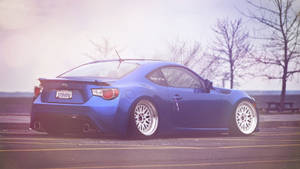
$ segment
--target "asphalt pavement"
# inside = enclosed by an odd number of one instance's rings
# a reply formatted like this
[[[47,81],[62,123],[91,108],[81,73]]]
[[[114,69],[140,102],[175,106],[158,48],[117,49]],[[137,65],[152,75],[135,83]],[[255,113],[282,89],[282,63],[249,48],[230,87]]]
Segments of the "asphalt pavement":
[[[279,127],[277,128],[264,128],[259,132],[247,137],[233,137],[226,134],[200,134],[182,137],[183,136],[176,136],[143,140],[131,140],[111,138],[93,137],[83,137],[70,135],[62,137],[51,137],[46,134],[28,130],[20,129],[8,129],[0,132],[0,169],[33,169],[37,168],[76,169],[103,168],[108,169],[131,168],[166,169],[203,169],[251,169],[255,168],[260,169],[299,169],[300,163],[300,127]]]
[[[178,135],[142,140],[131,140],[97,136],[93,135],[89,136],[67,135],[60,137],[56,137],[50,136],[45,133],[28,130],[30,118],[28,115],[17,114],[13,115],[3,114],[0,117],[0,169],[31,169],[35,168],[78,169],[101,168],[109,169],[128,168],[171,169],[194,169],[198,168],[213,169],[251,169],[255,168],[262,169],[300,169],[300,114],[287,114],[261,115],[260,130],[253,135],[246,137],[235,137],[231,136],[226,133],[212,134],[202,134],[200,133],[182,136]]]
[[[259,127],[262,128],[277,127],[284,126],[288,126],[292,127],[299,126],[300,128],[300,115],[299,113],[295,114],[285,113],[283,114],[261,114],[260,117],[260,122]],[[0,130],[3,129],[17,129],[28,128],[29,126],[30,120],[30,116],[27,114],[8,114],[0,113]]]

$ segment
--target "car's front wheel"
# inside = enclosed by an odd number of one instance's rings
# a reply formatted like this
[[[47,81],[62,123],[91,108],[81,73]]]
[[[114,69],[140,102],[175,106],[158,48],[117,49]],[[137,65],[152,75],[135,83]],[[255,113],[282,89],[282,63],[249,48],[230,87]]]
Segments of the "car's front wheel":
[[[235,135],[250,135],[256,130],[258,123],[258,115],[256,110],[252,103],[251,103],[248,101],[241,101],[237,106],[234,113],[233,114],[232,122],[231,133]]]
[[[130,136],[139,137],[143,137],[145,138],[154,136],[157,132],[158,128],[159,118],[157,110],[153,104],[153,103],[148,100],[143,99],[137,102],[132,112],[131,111],[130,122],[131,122],[130,126]]]

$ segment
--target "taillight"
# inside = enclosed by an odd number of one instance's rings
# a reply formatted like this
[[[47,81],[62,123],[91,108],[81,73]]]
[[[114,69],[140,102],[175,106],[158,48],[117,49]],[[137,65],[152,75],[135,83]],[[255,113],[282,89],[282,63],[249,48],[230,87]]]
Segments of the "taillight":
[[[117,97],[118,97],[119,93],[119,90],[114,88],[112,89],[92,89],[92,94],[95,96],[99,96],[106,100],[111,100]]]
[[[40,86],[35,86],[34,89],[34,98],[37,98],[42,91],[42,87]]]

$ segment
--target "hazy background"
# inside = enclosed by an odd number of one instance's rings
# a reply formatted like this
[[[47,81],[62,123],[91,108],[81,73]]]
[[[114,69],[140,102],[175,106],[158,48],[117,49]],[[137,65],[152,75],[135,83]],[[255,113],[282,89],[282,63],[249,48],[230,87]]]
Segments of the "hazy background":
[[[218,18],[237,18],[242,17],[238,10],[246,10],[246,4],[241,0],[212,0],[208,1],[196,0],[153,0],[149,1],[137,0],[106,0],[42,0],[0,0],[0,73],[1,77],[0,91],[32,91],[38,77],[53,77],[73,67],[92,60],[84,54],[91,53],[94,49],[89,40],[97,42],[103,38],[107,39],[123,49],[121,54],[123,58],[139,58],[166,57],[167,42],[174,39],[197,40],[204,46],[210,43],[214,35],[211,29],[216,22]],[[271,81],[255,78],[246,82],[241,83],[238,89],[249,90],[281,90],[281,81]],[[300,90],[299,77],[288,83],[287,90]],[[252,31],[253,23],[244,18],[249,27],[249,31]],[[300,2],[295,2],[295,8],[300,9]]]

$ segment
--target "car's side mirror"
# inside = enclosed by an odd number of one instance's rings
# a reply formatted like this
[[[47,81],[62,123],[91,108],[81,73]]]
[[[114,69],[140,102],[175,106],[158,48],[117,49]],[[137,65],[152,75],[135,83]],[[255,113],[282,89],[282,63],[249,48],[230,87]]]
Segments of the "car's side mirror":
[[[207,79],[206,78],[205,83],[206,91],[209,92],[210,92],[211,89],[213,89],[213,83]]]

